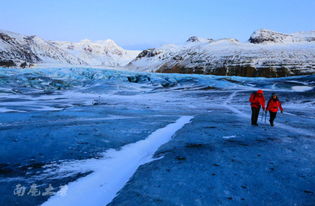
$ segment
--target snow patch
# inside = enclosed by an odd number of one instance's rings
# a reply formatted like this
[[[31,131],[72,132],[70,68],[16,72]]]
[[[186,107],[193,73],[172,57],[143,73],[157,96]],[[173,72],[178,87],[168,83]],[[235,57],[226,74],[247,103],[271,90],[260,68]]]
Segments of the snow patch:
[[[81,161],[77,161],[77,164],[72,164],[72,167],[77,167],[90,168],[95,171],[91,174],[67,185],[67,193],[63,196],[53,196],[46,202],[41,205],[46,206],[52,206],[61,205],[65,206],[69,205],[84,206],[88,205],[99,206],[97,205],[104,206],[111,202],[118,192],[135,172],[139,166],[154,160],[153,155],[158,148],[169,141],[173,135],[193,118],[192,116],[182,116],[174,123],[172,123],[163,128],[157,130],[150,135],[145,139],[125,146],[120,150],[108,150],[102,159],[94,159]]]
[[[221,138],[225,139],[229,139],[236,138],[236,135],[231,135],[229,136],[224,136]]]
[[[292,86],[292,90],[299,92],[303,92],[312,90],[313,88],[314,87],[306,86]]]

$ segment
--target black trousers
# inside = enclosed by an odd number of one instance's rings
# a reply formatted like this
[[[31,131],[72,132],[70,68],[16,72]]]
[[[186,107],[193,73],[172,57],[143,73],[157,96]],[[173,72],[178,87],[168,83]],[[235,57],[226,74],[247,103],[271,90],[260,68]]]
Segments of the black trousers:
[[[275,118],[276,118],[277,112],[271,112],[270,110],[269,114],[270,112],[270,123],[273,123]]]
[[[251,121],[252,125],[258,124],[257,123],[259,115],[260,107],[259,108],[253,107],[251,107],[252,112]]]

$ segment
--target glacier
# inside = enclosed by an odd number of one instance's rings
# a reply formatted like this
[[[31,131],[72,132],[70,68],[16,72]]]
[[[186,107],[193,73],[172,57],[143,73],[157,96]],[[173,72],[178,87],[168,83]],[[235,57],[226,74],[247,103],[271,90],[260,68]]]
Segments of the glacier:
[[[315,201],[314,191],[315,129],[314,109],[315,103],[315,75],[307,75],[276,78],[203,75],[193,74],[170,74],[122,71],[106,69],[76,67],[72,68],[0,69],[0,136],[2,143],[0,147],[0,205],[50,205],[49,201],[58,200],[60,205],[73,205],[72,202],[61,201],[60,188],[68,187],[64,195],[83,203],[90,199],[95,201],[95,205],[177,205],[312,205]],[[259,127],[252,127],[249,120],[250,110],[248,102],[249,95],[258,89],[264,89],[267,100],[273,91],[278,94],[286,112],[277,116],[274,129],[259,117]],[[118,186],[110,193],[99,193],[101,186]],[[28,193],[32,184],[36,184],[40,194],[34,196]],[[26,188],[25,194],[20,196],[14,193],[18,184]],[[50,184],[54,188],[54,194],[44,195]],[[76,190],[74,185],[84,186],[87,182],[85,190]],[[115,164],[107,166],[108,161]]]

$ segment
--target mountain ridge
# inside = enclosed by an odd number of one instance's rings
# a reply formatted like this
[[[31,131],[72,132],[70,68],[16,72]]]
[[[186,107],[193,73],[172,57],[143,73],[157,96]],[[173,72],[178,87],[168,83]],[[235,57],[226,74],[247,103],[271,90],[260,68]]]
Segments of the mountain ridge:
[[[83,65],[88,66],[106,66],[110,67],[115,66],[123,66],[137,56],[140,51],[126,50],[117,45],[114,41],[109,39],[97,41],[86,40],[82,40],[79,42],[51,41],[45,40],[35,35],[28,36],[4,30],[0,30],[0,66],[1,62],[5,67],[9,62],[10,66],[18,66],[23,63],[30,65],[33,64],[46,64],[75,65],[79,66]]]
[[[37,36],[27,36],[12,32],[0,30],[0,66],[25,66],[35,64],[43,64],[79,66],[98,66],[118,68],[134,71],[149,72],[172,73],[207,74],[233,76],[262,77],[281,77],[285,76],[315,74],[315,31],[301,32],[286,34],[265,29],[261,29],[252,33],[247,42],[241,42],[236,39],[230,38],[216,39],[192,36],[184,43],[180,45],[172,44],[165,45],[159,48],[146,49],[142,51],[130,50],[125,50],[110,39],[97,41],[93,41],[85,39],[78,42],[60,41],[47,41]]]
[[[168,45],[158,48],[148,49],[143,51],[132,61],[126,66],[136,71],[146,71],[166,73],[184,73],[207,74],[233,76],[262,77],[281,77],[285,76],[315,74],[315,31],[305,32],[299,32],[292,34],[285,34],[262,29],[257,31],[252,34],[247,42],[241,42],[236,39],[221,39],[215,40],[197,37],[190,37],[184,45]]]

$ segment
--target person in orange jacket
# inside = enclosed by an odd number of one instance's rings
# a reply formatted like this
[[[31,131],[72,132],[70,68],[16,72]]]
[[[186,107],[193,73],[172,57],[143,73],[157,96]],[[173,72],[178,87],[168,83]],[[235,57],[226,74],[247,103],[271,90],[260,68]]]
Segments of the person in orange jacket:
[[[256,92],[252,93],[249,99],[249,101],[251,104],[252,115],[251,118],[251,124],[257,126],[259,125],[257,123],[261,106],[265,111],[265,99],[263,94],[263,90],[259,90]]]
[[[265,110],[269,111],[270,115],[270,125],[273,126],[274,126],[274,121],[276,117],[278,111],[280,108],[281,113],[283,113],[283,109],[281,103],[278,98],[278,96],[274,93],[273,93],[269,101],[268,100],[267,109]]]

